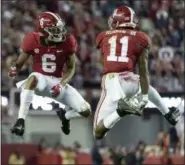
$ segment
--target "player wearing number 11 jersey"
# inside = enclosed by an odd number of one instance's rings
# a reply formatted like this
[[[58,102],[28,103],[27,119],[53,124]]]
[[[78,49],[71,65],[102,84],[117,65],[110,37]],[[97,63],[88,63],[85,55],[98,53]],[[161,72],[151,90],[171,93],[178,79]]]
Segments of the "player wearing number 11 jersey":
[[[17,83],[17,86],[22,89],[21,96],[21,102],[18,119],[12,129],[12,133],[22,136],[24,132],[24,121],[28,113],[29,107],[33,99],[34,92],[39,95],[50,97],[72,108],[65,108],[65,110],[58,108],[57,114],[62,122],[62,129],[65,134],[70,134],[69,119],[80,116],[88,117],[90,114],[90,106],[74,88],[68,84],[68,83],[73,76],[75,71],[75,53],[77,49],[77,44],[75,39],[72,34],[68,34],[65,28],[65,24],[63,20],[58,15],[51,12],[45,12],[40,15],[37,20],[37,28],[38,32],[34,32],[29,34],[25,37],[21,46],[22,51],[18,59],[9,70],[9,76],[14,78],[28,58],[31,56],[33,57],[33,63],[32,72],[27,79]],[[64,72],[64,64],[66,67],[66,72]]]
[[[159,109],[165,116],[170,123],[174,125],[177,121],[177,117],[179,116],[179,110],[170,111],[164,103],[163,103],[161,98],[157,91],[149,85],[148,66],[147,67],[148,59],[148,53],[151,46],[151,41],[149,37],[143,32],[136,30],[137,22],[136,18],[135,13],[131,8],[125,6],[115,9],[113,13],[109,19],[110,30],[104,31],[99,34],[96,39],[96,45],[99,50],[100,48],[104,70],[104,75],[102,79],[102,92],[100,100],[95,114],[94,121],[94,132],[95,138],[99,139],[103,138],[107,131],[113,127],[116,122],[120,120],[123,116],[131,114],[137,115],[141,114],[143,109],[147,103],[149,98]],[[137,63],[139,67],[139,76],[133,73],[135,67]],[[139,95],[141,97],[135,97]]]

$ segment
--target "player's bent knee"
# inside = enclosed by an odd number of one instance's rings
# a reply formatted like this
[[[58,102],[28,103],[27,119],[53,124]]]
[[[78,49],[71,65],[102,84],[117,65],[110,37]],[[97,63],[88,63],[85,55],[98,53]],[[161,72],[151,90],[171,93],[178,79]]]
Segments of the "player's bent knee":
[[[81,117],[82,116],[85,117],[89,117],[91,113],[91,111],[90,110],[86,110],[82,112],[80,112]]]
[[[90,105],[86,102],[81,108],[80,110],[82,111],[79,112],[81,116],[85,117],[89,117],[91,113],[91,109]]]
[[[29,77],[26,83],[25,89],[31,89],[29,90],[34,89],[35,89],[38,83],[38,78],[37,80],[36,76],[33,75]]]

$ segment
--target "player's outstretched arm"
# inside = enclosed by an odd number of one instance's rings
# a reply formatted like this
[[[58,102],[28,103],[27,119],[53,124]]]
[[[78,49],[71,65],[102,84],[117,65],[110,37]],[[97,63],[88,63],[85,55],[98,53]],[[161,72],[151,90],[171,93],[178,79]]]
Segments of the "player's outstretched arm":
[[[139,67],[140,83],[142,95],[142,101],[140,103],[140,109],[143,110],[143,109],[146,105],[148,101],[148,96],[149,84],[149,80],[148,65],[148,57],[149,49],[147,48],[145,48],[142,52],[139,58]]]
[[[21,70],[22,67],[29,57],[29,54],[24,52],[22,49],[20,54],[21,55],[19,55],[17,60],[11,64],[9,71],[9,76],[11,77],[15,77],[17,73]]]
[[[18,58],[14,64],[13,64],[16,68],[18,72],[19,72],[24,64],[28,59],[29,58],[29,54],[26,53],[22,50]]]
[[[139,70],[140,80],[141,90],[143,95],[147,95],[148,94],[149,86],[149,80],[148,65],[148,57],[149,49],[147,48],[145,48],[141,54],[139,58],[139,64],[138,62]]]
[[[61,80],[62,87],[63,86],[65,86],[72,78],[75,72],[75,54],[73,54],[70,56],[69,57],[66,63],[67,70],[64,74]]]

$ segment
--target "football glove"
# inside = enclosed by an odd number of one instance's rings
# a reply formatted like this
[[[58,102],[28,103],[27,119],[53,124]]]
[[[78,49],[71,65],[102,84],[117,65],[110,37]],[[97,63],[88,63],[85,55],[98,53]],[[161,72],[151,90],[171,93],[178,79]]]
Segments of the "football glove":
[[[16,67],[10,67],[9,71],[8,72],[8,76],[11,78],[15,78],[17,74],[17,71]]]
[[[62,88],[61,84],[58,84],[52,87],[50,92],[52,96],[53,97],[57,97],[60,93],[62,89]]]

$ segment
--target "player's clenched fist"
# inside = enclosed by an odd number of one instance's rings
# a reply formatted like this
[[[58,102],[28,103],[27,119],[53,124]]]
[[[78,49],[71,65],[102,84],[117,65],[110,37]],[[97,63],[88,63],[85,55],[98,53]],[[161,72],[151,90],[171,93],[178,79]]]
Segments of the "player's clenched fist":
[[[8,76],[12,78],[15,78],[17,74],[17,70],[16,67],[10,67],[9,71],[8,72]]]
[[[52,87],[50,92],[52,93],[50,94],[54,97],[57,97],[60,93],[62,88],[61,84],[58,84]]]

